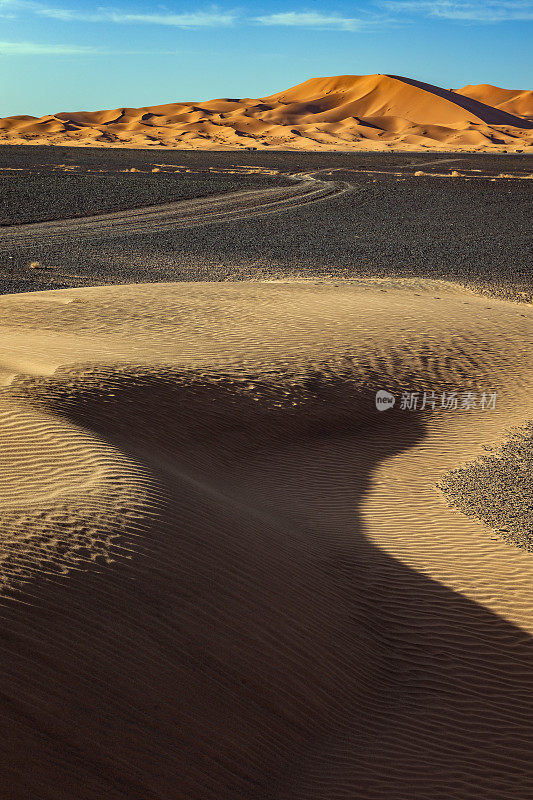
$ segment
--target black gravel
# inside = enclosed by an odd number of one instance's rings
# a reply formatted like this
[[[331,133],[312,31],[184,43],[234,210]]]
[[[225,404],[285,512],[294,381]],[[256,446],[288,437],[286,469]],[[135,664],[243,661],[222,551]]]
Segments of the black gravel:
[[[152,166],[148,165],[149,172],[124,173],[114,172],[93,173],[85,171],[68,172],[61,168],[40,165],[34,169],[25,168],[18,171],[0,171],[0,225],[12,225],[59,219],[71,218],[127,209],[155,205],[235,191],[248,188],[261,188],[289,182],[286,178],[263,175],[241,175],[222,174],[207,170],[191,173],[156,167],[157,173],[151,173]]]
[[[58,146],[0,145],[0,169],[9,168],[37,169],[41,167],[54,167],[60,164],[70,166],[80,165],[84,169],[100,169],[115,171],[133,167],[142,170],[149,170],[158,165],[165,164],[196,169],[243,167],[263,167],[289,173],[316,169],[345,167],[349,169],[363,166],[368,169],[409,168],[414,163],[423,164],[424,170],[433,164],[435,172],[459,168],[454,162],[440,166],[437,162],[452,159],[463,166],[481,169],[484,174],[498,174],[502,172],[531,171],[533,164],[533,156],[526,154],[518,155],[504,154],[494,155],[484,154],[421,152],[416,153],[343,151],[331,152],[303,152],[278,150],[248,151],[244,150],[208,151],[191,150],[87,148]]]
[[[140,235],[131,234],[89,242],[72,238],[66,246],[44,241],[13,253],[0,243],[0,289],[6,292],[69,286],[148,281],[235,280],[297,275],[342,277],[385,276],[444,278],[502,297],[525,300],[533,295],[531,218],[533,181],[474,177],[478,175],[533,174],[533,159],[530,155],[347,153],[246,152],[150,151],[0,146],[0,166],[25,170],[21,182],[40,179],[46,201],[37,200],[29,212],[61,215],[66,205],[75,205],[75,213],[85,213],[80,209],[109,210],[141,198],[148,204],[217,192],[228,180],[233,190],[254,184],[259,188],[277,180],[264,175],[209,175],[209,171],[255,166],[290,173],[333,169],[333,178],[352,182],[357,192],[256,219]],[[450,173],[453,169],[469,177],[451,178],[415,176],[416,171]],[[12,200],[9,221],[20,222],[27,219],[29,203],[21,203],[19,218]],[[76,165],[84,174],[72,174],[53,170],[56,164]],[[26,268],[32,260],[50,268],[37,273]],[[170,173],[173,166],[191,169],[193,173]],[[118,172],[131,167],[144,170],[141,174]],[[152,173],[157,164],[173,165]]]
[[[533,421],[522,428],[513,431],[501,448],[462,468],[451,471],[440,482],[439,487],[451,502],[467,515],[479,518],[503,538],[524,549],[533,551]]]

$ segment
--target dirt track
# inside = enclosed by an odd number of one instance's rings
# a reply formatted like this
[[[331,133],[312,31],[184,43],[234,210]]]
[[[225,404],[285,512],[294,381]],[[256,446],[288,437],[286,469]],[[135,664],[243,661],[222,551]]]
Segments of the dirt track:
[[[44,238],[56,241],[64,237],[98,238],[103,235],[114,238],[127,234],[183,229],[206,225],[254,218],[344,194],[355,189],[350,183],[344,181],[324,180],[313,177],[313,173],[293,174],[294,184],[289,186],[233,192],[215,196],[91,216],[5,227],[0,230],[0,246],[19,247]]]
[[[449,280],[493,294],[522,301],[531,297],[530,215],[533,161],[529,156],[434,153],[375,153],[211,152],[165,152],[166,165],[161,166],[161,152],[33,147],[0,147],[0,162],[11,175],[21,175],[13,184],[12,204],[17,200],[23,212],[0,230],[0,293],[104,284],[209,280],[224,281],[287,276],[359,278],[363,276],[433,277]],[[43,269],[29,269],[31,262],[38,262]]]

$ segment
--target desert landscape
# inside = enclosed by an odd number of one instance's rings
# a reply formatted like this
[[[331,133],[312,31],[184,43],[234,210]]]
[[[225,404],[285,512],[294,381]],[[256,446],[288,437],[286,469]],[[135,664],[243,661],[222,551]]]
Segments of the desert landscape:
[[[8,800],[524,800],[533,792],[531,764],[533,694],[532,359],[531,195],[533,172],[533,93],[480,85],[454,91],[392,75],[319,77],[261,100],[235,99],[0,119],[0,637],[0,795]]]
[[[302,84],[263,98],[223,98],[205,102],[183,102],[140,108],[123,108],[93,112],[55,113],[39,118],[23,115],[0,119],[0,144],[44,143],[74,146],[105,146],[231,149],[244,147],[307,150],[367,149],[372,150],[394,149],[413,150],[420,148],[497,151],[505,147],[511,152],[533,149],[533,92],[529,90],[509,90],[489,85],[467,86],[455,91],[396,75],[343,75],[308,80]]]

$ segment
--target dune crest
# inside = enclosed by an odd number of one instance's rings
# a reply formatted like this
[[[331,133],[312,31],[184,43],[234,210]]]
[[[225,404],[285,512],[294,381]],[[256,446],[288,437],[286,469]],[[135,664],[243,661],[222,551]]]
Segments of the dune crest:
[[[256,148],[316,150],[361,149],[372,150],[429,148],[452,150],[522,150],[533,147],[533,92],[508,90],[492,86],[467,86],[457,92],[401,76],[376,74],[359,76],[347,75],[311,79],[301,84],[263,98],[221,98],[205,102],[182,102],[138,108],[121,108],[91,112],[60,112],[39,118],[23,115],[0,119],[0,143],[16,143],[132,147],[171,147],[181,149],[229,149]]]

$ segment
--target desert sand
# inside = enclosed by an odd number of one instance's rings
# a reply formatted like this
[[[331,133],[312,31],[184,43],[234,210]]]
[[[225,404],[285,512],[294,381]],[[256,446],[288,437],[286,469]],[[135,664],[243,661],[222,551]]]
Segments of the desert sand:
[[[0,144],[53,144],[75,146],[169,147],[183,149],[237,149],[245,147],[279,149],[314,150],[364,149],[369,150],[412,150],[423,149],[515,152],[533,147],[533,91],[509,90],[488,85],[470,86],[454,91],[400,76],[378,74],[361,76],[348,75],[311,79],[299,85],[263,98],[225,98],[202,102],[182,102],[138,108],[122,108],[92,112],[62,112],[38,118],[25,115],[0,119]]]
[[[1,617],[1,777],[11,799],[143,800],[412,800],[519,800],[530,796],[531,708],[532,557],[449,505],[435,485],[446,471],[481,454],[528,417],[530,308],[432,280],[375,280],[366,281],[135,285],[73,289],[1,297],[0,403],[2,412],[0,489]],[[496,407],[490,410],[376,410],[373,393],[381,388],[391,391],[498,391]]]

